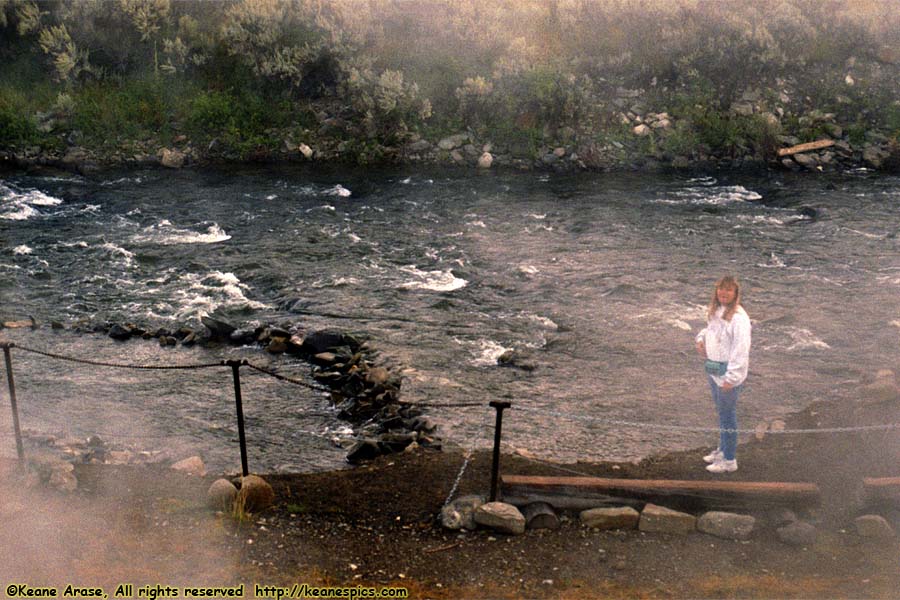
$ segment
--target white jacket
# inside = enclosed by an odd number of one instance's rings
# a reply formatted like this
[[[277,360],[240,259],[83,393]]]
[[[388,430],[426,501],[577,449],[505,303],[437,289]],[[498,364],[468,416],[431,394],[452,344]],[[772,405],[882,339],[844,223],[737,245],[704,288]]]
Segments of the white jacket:
[[[723,319],[724,307],[719,307],[713,316],[708,321],[707,327],[701,330],[696,337],[697,342],[704,342],[707,358],[711,360],[728,363],[727,373],[722,377],[712,376],[717,385],[721,386],[726,383],[736,386],[744,382],[748,374],[749,360],[749,354],[751,343],[751,325],[749,317],[742,307],[737,308],[730,322]]]

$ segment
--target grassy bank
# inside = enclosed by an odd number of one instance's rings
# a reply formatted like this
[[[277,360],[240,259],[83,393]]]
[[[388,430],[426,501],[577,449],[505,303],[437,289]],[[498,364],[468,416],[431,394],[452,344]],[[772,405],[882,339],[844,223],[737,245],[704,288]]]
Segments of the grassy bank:
[[[474,2],[375,0],[366,3],[343,0],[235,0],[227,2],[124,0],[102,3],[1,0],[0,13],[0,152],[17,157],[62,156],[73,147],[87,149],[103,161],[120,161],[176,146],[197,160],[260,160],[297,157],[302,144],[312,152],[305,157],[362,163],[415,159],[472,164],[485,150],[516,166],[561,163],[584,168],[744,160],[773,161],[777,147],[828,137],[848,142],[860,162],[867,144],[875,144],[886,159],[900,134],[900,17],[883,2],[768,0],[751,5],[680,0],[676,2],[502,1],[489,6]],[[458,146],[438,142],[458,133],[467,136]]]

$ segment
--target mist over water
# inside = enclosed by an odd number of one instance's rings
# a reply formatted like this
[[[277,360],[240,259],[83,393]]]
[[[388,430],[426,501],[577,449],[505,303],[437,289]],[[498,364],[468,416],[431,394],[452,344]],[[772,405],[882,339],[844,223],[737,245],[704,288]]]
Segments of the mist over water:
[[[0,290],[4,319],[131,322],[148,327],[199,326],[200,315],[216,314],[239,325],[267,322],[301,324],[305,330],[332,327],[367,334],[386,360],[405,366],[404,400],[442,402],[509,400],[515,404],[504,423],[505,442],[547,459],[626,460],[714,441],[713,435],[655,430],[639,423],[715,427],[713,412],[694,344],[715,278],[732,272],[744,281],[745,306],[754,324],[750,377],[738,411],[744,429],[825,398],[851,398],[861,381],[896,362],[892,351],[900,334],[895,308],[900,276],[896,233],[900,224],[900,180],[861,172],[830,180],[802,177],[485,174],[475,177],[459,172],[313,172],[294,168],[192,172],[144,171],[109,173],[100,178],[8,176],[0,179]],[[13,351],[23,428],[34,432],[79,438],[95,434],[127,448],[179,458],[199,453],[213,469],[235,469],[238,463],[230,369],[148,373],[84,367]],[[342,465],[344,452],[332,443],[347,429],[320,394],[243,371],[242,377],[251,466],[254,470],[314,470]],[[117,342],[105,337],[44,329],[3,331],[4,339],[60,353],[116,362],[193,365],[237,356],[303,378],[309,367],[289,357],[272,357],[257,348],[161,349],[153,342]],[[431,409],[445,439],[464,445],[488,446],[492,414],[486,409]],[[632,422],[631,427],[515,410],[515,405],[590,418]],[[535,370],[496,366],[497,358],[511,350]]]

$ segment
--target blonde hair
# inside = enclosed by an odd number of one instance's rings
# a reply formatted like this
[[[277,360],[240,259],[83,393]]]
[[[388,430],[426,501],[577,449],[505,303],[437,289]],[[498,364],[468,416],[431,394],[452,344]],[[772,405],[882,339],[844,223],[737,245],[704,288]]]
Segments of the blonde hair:
[[[735,298],[730,304],[726,305],[722,318],[726,321],[730,321],[736,311],[741,303],[741,291],[740,284],[735,276],[727,275],[717,280],[712,293],[712,298],[708,310],[708,319],[712,318],[717,310],[723,305],[718,301],[717,291],[724,288],[735,290]]]

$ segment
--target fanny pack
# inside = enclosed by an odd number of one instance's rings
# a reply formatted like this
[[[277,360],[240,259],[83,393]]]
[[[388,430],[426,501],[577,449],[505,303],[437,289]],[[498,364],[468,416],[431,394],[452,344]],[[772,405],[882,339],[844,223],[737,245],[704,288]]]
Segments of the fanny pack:
[[[705,372],[711,375],[720,376],[724,376],[727,371],[728,366],[728,362],[721,362],[707,359],[704,364]]]

